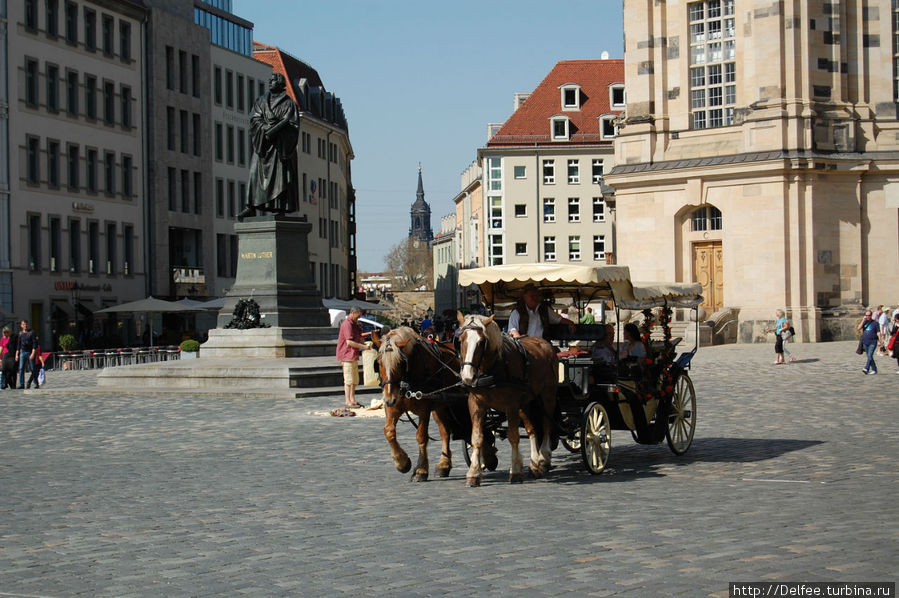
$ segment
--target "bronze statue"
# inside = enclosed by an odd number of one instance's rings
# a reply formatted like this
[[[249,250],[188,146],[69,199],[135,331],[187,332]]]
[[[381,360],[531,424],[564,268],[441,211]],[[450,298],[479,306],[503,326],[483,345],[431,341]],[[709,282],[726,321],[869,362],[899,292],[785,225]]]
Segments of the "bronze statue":
[[[283,214],[295,211],[298,207],[298,177],[296,151],[299,133],[298,110],[296,104],[286,92],[286,80],[280,73],[273,73],[269,82],[269,91],[255,100],[250,120],[250,136],[253,153],[251,160],[245,209],[238,215],[239,219],[254,216],[259,212],[268,212]]]

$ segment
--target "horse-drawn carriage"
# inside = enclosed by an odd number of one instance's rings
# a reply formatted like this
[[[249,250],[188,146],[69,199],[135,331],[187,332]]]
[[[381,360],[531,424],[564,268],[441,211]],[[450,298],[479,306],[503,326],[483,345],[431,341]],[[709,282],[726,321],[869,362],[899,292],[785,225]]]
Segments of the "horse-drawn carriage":
[[[527,431],[531,449],[530,471],[538,477],[548,471],[551,453],[559,441],[572,452],[580,451],[586,469],[594,474],[602,472],[610,459],[612,430],[628,430],[639,444],[654,444],[666,439],[671,450],[678,455],[685,453],[692,443],[696,414],[695,392],[687,371],[697,348],[677,354],[678,339],[672,338],[670,324],[675,310],[693,310],[702,302],[700,284],[632,284],[627,266],[588,267],[546,264],[522,264],[465,270],[460,273],[460,286],[477,285],[493,316],[460,316],[460,331],[455,354],[447,347],[425,347],[426,353],[414,347],[425,342],[400,333],[401,339],[381,344],[381,372],[386,402],[392,397],[392,408],[417,412],[420,418],[418,479],[427,478],[427,413],[434,411],[444,441],[439,475],[447,474],[451,465],[450,439],[458,438],[466,441],[469,485],[478,485],[482,462],[488,469],[496,468],[495,437],[508,438],[512,446],[511,482],[521,480],[522,464],[517,450],[519,420]],[[500,332],[497,316],[511,309],[527,288],[536,288],[545,302],[583,308],[590,304],[606,307],[598,323],[550,326],[542,339],[530,337],[515,341]],[[608,313],[614,313],[617,326],[613,328],[617,340],[624,316],[638,320],[645,356],[620,360],[595,357],[586,342],[613,346],[606,323]],[[389,413],[385,432],[392,447],[396,444],[393,426],[398,415]],[[429,367],[410,361],[417,350],[420,359],[431,355]],[[390,366],[392,350],[404,357]],[[398,470],[404,471],[394,449]],[[559,351],[558,344],[569,345],[568,350]],[[414,351],[403,353],[410,342]],[[403,363],[399,374],[395,363]]]

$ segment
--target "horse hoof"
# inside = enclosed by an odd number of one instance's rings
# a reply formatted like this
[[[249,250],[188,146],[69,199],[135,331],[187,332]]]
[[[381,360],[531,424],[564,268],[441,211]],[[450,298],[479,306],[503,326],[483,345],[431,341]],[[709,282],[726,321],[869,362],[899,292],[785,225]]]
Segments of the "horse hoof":
[[[416,482],[424,482],[428,481],[428,472],[421,473],[423,472],[417,472],[412,476],[411,481]]]
[[[436,470],[437,476],[443,478],[448,477],[450,472],[450,468],[439,468]]]
[[[519,484],[523,483],[523,475],[520,473],[512,473],[509,478],[509,482],[512,484]]]
[[[534,468],[529,468],[529,470],[530,474],[533,479],[541,479],[544,475],[542,471],[538,469]]]
[[[404,474],[410,471],[412,466],[411,461],[412,460],[407,460],[401,464],[398,464],[396,467],[399,472]]]
[[[480,478],[474,478],[466,477],[466,487],[479,487],[481,482]]]

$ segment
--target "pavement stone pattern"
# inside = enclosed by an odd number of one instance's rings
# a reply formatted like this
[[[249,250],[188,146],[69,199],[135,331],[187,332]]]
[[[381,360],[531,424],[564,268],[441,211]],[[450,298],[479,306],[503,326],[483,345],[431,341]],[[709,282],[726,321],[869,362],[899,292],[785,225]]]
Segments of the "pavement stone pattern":
[[[50,372],[43,390],[0,392],[0,597],[311,596],[464,596],[496,593],[530,596],[727,596],[728,581],[895,581],[899,556],[899,480],[896,406],[899,384],[895,359],[878,358],[879,376],[865,376],[853,342],[790,345],[798,363],[774,366],[771,344],[700,348],[691,371],[697,394],[698,431],[688,454],[676,458],[665,445],[637,446],[626,431],[614,431],[610,469],[600,477],[587,474],[578,456],[559,448],[547,479],[508,485],[508,443],[500,444],[500,470],[486,473],[481,488],[465,488],[461,443],[454,443],[456,466],[448,478],[413,484],[393,467],[379,418],[337,418],[315,415],[342,404],[342,396],[303,399],[218,397],[213,394],[91,395],[96,372]],[[399,427],[399,441],[415,459],[414,429],[408,423]]]

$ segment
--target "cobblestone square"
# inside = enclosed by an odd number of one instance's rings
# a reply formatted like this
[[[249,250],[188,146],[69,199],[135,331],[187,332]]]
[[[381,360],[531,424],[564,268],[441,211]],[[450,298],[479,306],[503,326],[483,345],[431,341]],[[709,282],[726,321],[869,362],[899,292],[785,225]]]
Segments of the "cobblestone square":
[[[879,376],[865,376],[853,342],[791,346],[798,363],[774,367],[772,345],[735,345],[699,349],[692,372],[698,400],[696,439],[687,455],[676,458],[665,445],[639,446],[624,432],[614,431],[610,470],[599,477],[587,474],[577,456],[558,448],[549,477],[515,486],[507,484],[508,444],[501,443],[500,470],[485,475],[482,488],[466,489],[460,443],[454,443],[454,468],[449,478],[414,484],[393,468],[379,418],[330,418],[315,414],[342,403],[342,397],[310,399],[221,398],[214,395],[107,396],[91,393],[94,373],[51,371],[41,391],[0,391],[0,596],[291,596],[356,595],[421,596],[506,594],[592,596],[726,596],[730,581],[895,581],[899,553],[896,390],[899,383],[895,359],[878,358]],[[401,426],[400,442],[414,456],[413,428]]]

